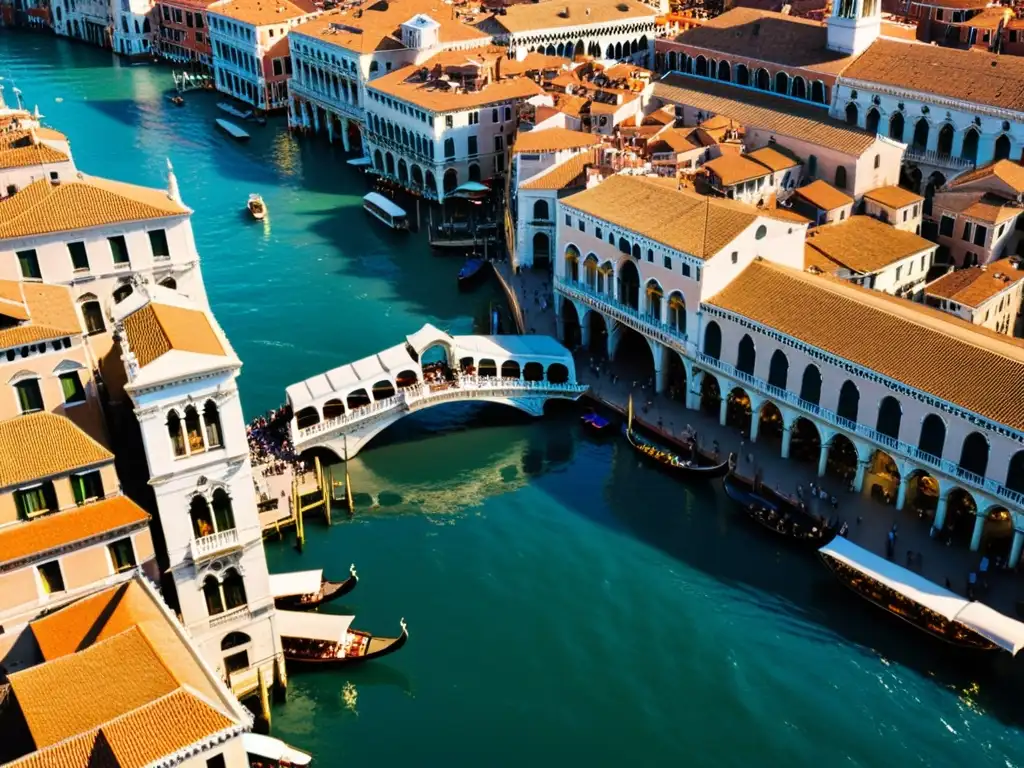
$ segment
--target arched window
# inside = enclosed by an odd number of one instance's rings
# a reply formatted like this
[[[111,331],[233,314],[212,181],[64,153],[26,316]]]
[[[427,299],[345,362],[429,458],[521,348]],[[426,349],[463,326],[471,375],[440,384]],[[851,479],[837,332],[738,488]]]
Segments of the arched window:
[[[871,134],[877,134],[880,120],[880,114],[878,110],[872,107],[867,113],[865,125],[866,131]]]
[[[388,175],[393,176],[395,175],[395,162],[393,154],[390,152],[385,153],[385,170]]]
[[[481,176],[480,168],[478,164],[473,163],[468,166],[468,181],[480,182]]]
[[[325,421],[340,417],[345,413],[345,408],[343,403],[340,399],[334,398],[324,403],[323,408],[323,417]],[[315,415],[315,409],[307,409],[313,411]]]
[[[222,447],[222,434],[218,408],[212,400],[208,400],[204,406],[203,413],[203,418],[206,428],[207,448],[213,448]]]
[[[215,526],[217,532],[235,529],[235,524],[231,499],[227,492],[222,488],[217,488],[212,495],[212,507]]]
[[[209,616],[214,616],[223,613],[225,609],[219,583],[214,576],[210,575],[203,580],[203,591]]]
[[[382,172],[384,171],[384,165],[383,156],[380,150],[378,148],[374,153],[374,166],[377,171]]]
[[[454,191],[458,186],[458,172],[454,169],[447,169],[443,178],[443,182],[445,194],[448,194]]]
[[[721,351],[722,337],[720,327],[715,321],[711,321],[707,326],[705,330],[704,345],[704,353],[715,360],[720,359]]]
[[[549,208],[546,200],[538,200],[534,203],[533,210],[533,218],[536,220],[540,220],[547,221],[549,216]]]
[[[903,142],[904,128],[905,122],[902,112],[896,112],[890,117],[889,130],[889,137],[897,141]]]
[[[816,405],[820,404],[820,400],[822,379],[819,369],[813,364],[808,364],[804,371],[801,385],[800,398],[809,403]]]
[[[924,151],[927,147],[930,128],[928,121],[922,116],[917,122],[915,126],[912,142],[912,147],[917,150]]]
[[[519,379],[521,376],[521,368],[518,362],[514,360],[509,360],[502,363],[501,370],[501,377],[509,379]]]
[[[898,401],[893,396],[885,396],[881,402],[879,408],[876,425],[876,430],[882,434],[895,439],[899,439],[899,433],[902,415],[902,409]]]
[[[172,277],[168,276],[159,281],[159,285],[168,288],[172,290],[176,290],[176,280]]]
[[[203,452],[206,448],[203,435],[201,420],[198,412],[195,407],[191,405],[185,408],[184,417],[185,430],[188,450],[189,454],[194,454]]]
[[[217,531],[214,526],[214,521],[208,503],[204,497],[198,495],[193,497],[190,503],[189,513],[192,525],[193,533],[196,540],[213,534]]]
[[[168,415],[167,428],[172,447],[174,457],[184,457],[187,453],[183,431],[180,417],[175,410],[171,410]]]
[[[996,139],[994,153],[994,159],[996,161],[1009,158],[1011,153],[1011,141],[1007,135],[1002,134]]]
[[[749,86],[749,70],[745,64],[739,64],[736,66],[735,81],[738,85]]]
[[[620,238],[618,243],[618,247],[621,252],[631,256],[632,250],[629,243],[624,238]]]
[[[813,81],[811,89],[811,101],[815,103],[822,104],[826,104],[825,87],[822,81]]]
[[[369,405],[371,401],[370,397],[365,388],[360,388],[350,393],[347,397],[347,407],[351,410]]]
[[[952,149],[955,131],[952,125],[946,123],[940,129],[936,148],[938,153],[944,156],[948,156],[952,154]]]
[[[783,71],[778,71],[775,76],[775,86],[774,90],[778,93],[785,95],[789,95],[790,79],[787,73]]]
[[[965,439],[963,443],[959,465],[963,469],[984,477],[986,472],[989,452],[989,443],[983,434],[979,432],[972,432]]]
[[[942,419],[937,414],[928,414],[922,423],[918,447],[921,451],[938,459],[943,456],[946,433],[946,427]]]
[[[396,394],[394,386],[389,379],[379,381],[374,384],[371,391],[374,400],[376,401],[388,399]]]
[[[241,607],[246,605],[247,601],[243,579],[236,569],[232,568],[226,571],[223,580],[222,585],[225,609],[230,610]]]
[[[93,299],[85,302],[81,305],[81,309],[86,332],[89,334],[99,333],[105,331],[105,325],[103,315],[100,304],[98,300]]]
[[[836,168],[835,179],[835,186],[839,189],[846,189],[847,185],[847,174],[845,166],[839,166]]]
[[[727,82],[731,80],[731,71],[729,62],[723,60],[718,63],[718,79]]]
[[[708,65],[706,57],[702,55],[698,55],[695,60],[695,74],[699,76],[707,76],[708,72]]]
[[[638,261],[641,259],[641,249],[639,245],[634,243],[631,249],[631,253],[632,257]]]
[[[298,429],[305,429],[319,423],[320,419],[319,413],[315,407],[309,406],[299,410],[296,414],[296,425]]]
[[[787,356],[782,351],[777,349],[773,353],[770,363],[768,383],[783,390],[787,387],[789,365]]]
[[[1005,485],[1010,490],[1020,492],[1024,492],[1024,449],[1014,454],[1009,462]]]
[[[246,633],[234,631],[225,636],[221,643],[221,648],[223,652],[246,644],[251,642],[251,637]]]
[[[652,279],[647,282],[645,289],[647,300],[647,310],[646,314],[657,322],[661,322],[663,290],[656,280]]]
[[[755,87],[761,90],[767,91],[771,91],[771,77],[769,73],[765,68],[757,69],[755,81]]]
[[[856,126],[858,124],[859,112],[857,104],[853,102],[847,104],[845,111],[845,118],[848,125]]]
[[[849,420],[853,422],[857,422],[859,407],[859,391],[855,384],[850,380],[846,380],[840,390],[837,409],[837,414],[841,417]]]
[[[398,178],[401,183],[407,184],[409,179],[408,172],[408,167],[404,158],[400,158],[398,162]]]
[[[756,360],[756,352],[754,343],[749,334],[744,334],[738,345],[737,361],[736,368],[743,373],[753,374]]]
[[[533,382],[542,381],[544,376],[544,369],[542,364],[538,362],[527,362],[523,368],[523,380]]]
[[[668,319],[669,324],[681,334],[686,334],[686,305],[684,297],[680,292],[676,291],[671,294],[668,301],[669,316]]]
[[[790,95],[797,99],[806,100],[807,96],[806,83],[803,77],[797,76],[793,78],[791,86]]]
[[[569,378],[569,373],[568,369],[564,364],[558,363],[553,363],[548,366],[547,373],[547,379],[550,383],[559,384],[566,383]]]
[[[961,152],[961,158],[975,164],[977,158],[978,147],[979,139],[979,132],[973,128],[969,128],[964,135],[963,144]]]
[[[571,244],[566,247],[564,255],[564,261],[565,275],[570,281],[577,282],[579,279],[579,265],[580,253],[578,248]]]

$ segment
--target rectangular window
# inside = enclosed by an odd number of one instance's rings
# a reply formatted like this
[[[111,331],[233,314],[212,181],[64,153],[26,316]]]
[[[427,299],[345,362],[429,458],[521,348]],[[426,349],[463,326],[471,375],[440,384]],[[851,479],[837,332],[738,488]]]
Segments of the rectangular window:
[[[602,239],[602,229],[599,227],[595,227],[595,231],[594,236],[599,239]]]
[[[1004,224],[999,227],[999,228],[997,232],[997,237],[1002,237],[1003,234],[1005,230],[1006,225]]]
[[[987,227],[980,225],[975,225],[973,243],[978,246],[984,247],[987,239]]]
[[[690,277],[691,272],[690,271],[690,264],[683,262],[681,267],[683,276],[686,277]]]
[[[192,12],[186,12],[185,16],[186,22],[186,26],[190,28],[194,28],[194,17]]]
[[[739,252],[735,251],[731,253],[731,263],[733,264],[737,264],[738,262],[738,253]]]
[[[700,282],[701,278],[701,268],[696,266],[695,271],[695,275],[694,279],[699,282]]]
[[[666,269],[672,269],[672,261],[671,257],[667,255],[663,257],[663,264]]]
[[[909,211],[905,209],[903,212],[902,219],[905,223],[908,219],[908,215]]]
[[[962,240],[970,242],[971,238],[971,222],[965,222],[963,229],[962,236]]]
[[[469,156],[476,156],[478,153],[478,147],[477,136],[473,135],[468,137],[468,152]]]
[[[37,256],[35,249],[33,249],[17,252],[17,257],[19,261],[22,276],[26,279],[42,279]]]
[[[926,267],[926,265],[927,253],[926,255],[922,255],[920,262],[920,268],[923,272],[924,271]]]
[[[116,265],[129,263],[129,257],[125,237],[123,236],[114,236],[108,238],[114,263]]]
[[[168,6],[162,6],[162,16],[165,21],[170,21],[170,12]]]
[[[68,249],[71,259],[74,271],[87,271],[89,266],[86,248],[84,241],[68,243]]]
[[[283,72],[282,60],[280,58],[276,58],[272,60],[273,72],[275,76],[282,76]]]
[[[81,403],[86,401],[86,396],[78,371],[72,371],[59,376],[65,403],[69,405],[74,404]]]
[[[512,108],[509,106],[504,106],[504,118],[506,122],[510,121],[512,118]]]
[[[99,470],[93,470],[88,472],[71,475],[71,481],[75,503],[79,505],[95,500],[103,498],[104,493],[101,476]]]
[[[939,234],[942,236],[952,237],[954,232],[955,218],[946,215],[943,215],[940,220],[940,225]]]
[[[38,572],[44,593],[48,595],[65,591],[65,587],[59,561],[53,561],[37,567]]]
[[[57,503],[52,483],[47,482],[28,488],[17,490],[13,493],[18,514],[20,519],[27,520],[52,512],[57,511]]]
[[[179,9],[174,9],[173,11],[174,17],[174,21],[180,24],[183,20],[182,11]]]
[[[160,229],[148,231],[148,234],[154,258],[168,257],[170,256],[168,243],[165,230]]]
[[[137,565],[134,551],[130,536],[114,542],[108,547],[113,565],[116,573],[120,573],[133,568]]]
[[[897,266],[896,269],[895,275],[895,279],[897,282],[900,280],[902,268],[901,266]]]
[[[580,219],[578,219],[577,224],[579,231],[584,232],[586,231],[585,224],[584,220]]]
[[[497,123],[499,120],[499,111],[497,108],[493,108],[495,109],[492,109],[492,123]]]
[[[43,410],[43,401],[40,387],[38,379],[26,379],[15,384],[14,387],[16,392],[21,413],[27,413]]]
[[[446,115],[445,118],[445,124],[446,128],[452,128],[453,126],[453,115]]]
[[[199,29],[203,29],[205,26],[203,14],[198,13],[195,18],[196,27]]]
[[[565,225],[567,226],[571,226],[572,219],[570,214],[565,214]]]
[[[503,136],[497,134],[494,138],[495,152],[502,152],[504,147],[503,140]]]

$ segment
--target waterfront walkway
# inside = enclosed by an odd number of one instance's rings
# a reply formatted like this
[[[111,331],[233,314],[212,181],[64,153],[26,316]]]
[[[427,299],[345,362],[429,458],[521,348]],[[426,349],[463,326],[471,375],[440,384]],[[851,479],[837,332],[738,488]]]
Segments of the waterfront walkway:
[[[847,483],[829,475],[817,477],[817,463],[781,457],[780,443],[763,438],[752,444],[734,428],[721,425],[716,415],[686,408],[685,403],[654,392],[649,379],[654,371],[637,369],[627,364],[611,363],[587,350],[575,351],[578,381],[590,385],[590,395],[623,413],[632,392],[637,420],[666,439],[679,440],[687,429],[697,432],[702,447],[710,448],[716,441],[723,455],[734,451],[739,458],[738,470],[749,477],[760,469],[765,483],[795,497],[799,485],[807,499],[811,482],[826,490],[826,500],[816,498],[808,503],[811,510],[831,518],[837,514],[850,525],[848,539],[873,552],[885,557],[888,531],[897,525],[897,538],[893,562],[906,567],[908,563],[908,551],[913,553],[910,567],[938,585],[946,585],[957,594],[966,594],[969,573],[978,571],[984,552],[971,552],[966,543],[947,543],[931,537],[931,522],[907,508],[901,511],[872,498],[868,492],[850,493]],[[556,326],[550,276],[526,269],[509,280],[517,292],[527,333],[556,334]],[[989,572],[985,580],[989,588],[978,587],[974,596],[1009,616],[1018,617],[1016,602],[1024,599],[1024,583],[1014,571]],[[834,495],[838,504],[834,510],[830,501]]]

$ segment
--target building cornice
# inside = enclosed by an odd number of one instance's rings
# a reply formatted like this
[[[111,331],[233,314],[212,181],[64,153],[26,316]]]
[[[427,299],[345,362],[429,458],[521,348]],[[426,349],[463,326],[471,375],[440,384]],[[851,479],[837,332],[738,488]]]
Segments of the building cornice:
[[[971,112],[984,114],[1013,122],[1024,122],[1024,113],[1018,111],[970,102],[963,101],[928,93],[874,82],[848,78],[841,75],[836,85],[840,87],[844,86],[852,89],[885,94],[901,100],[909,100],[921,102],[928,105],[934,105],[964,113]]]
[[[136,533],[148,528],[149,523],[148,519],[106,530],[99,534],[70,542],[57,547],[45,549],[20,558],[0,563],[0,573],[8,573],[30,565],[36,562],[62,556],[72,552],[106,542],[113,539]],[[34,523],[23,523],[29,525]]]

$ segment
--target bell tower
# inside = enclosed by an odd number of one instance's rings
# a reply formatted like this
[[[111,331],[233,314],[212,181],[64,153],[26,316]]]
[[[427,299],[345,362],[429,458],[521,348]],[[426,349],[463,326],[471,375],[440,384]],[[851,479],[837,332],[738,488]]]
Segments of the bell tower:
[[[828,48],[833,51],[854,55],[862,53],[880,36],[881,14],[880,0],[832,0],[832,12],[827,23],[827,34]]]

